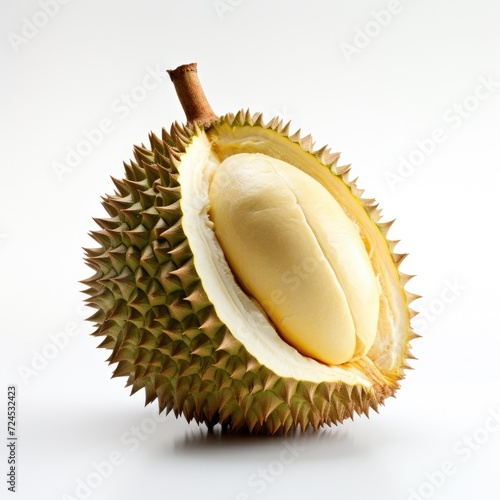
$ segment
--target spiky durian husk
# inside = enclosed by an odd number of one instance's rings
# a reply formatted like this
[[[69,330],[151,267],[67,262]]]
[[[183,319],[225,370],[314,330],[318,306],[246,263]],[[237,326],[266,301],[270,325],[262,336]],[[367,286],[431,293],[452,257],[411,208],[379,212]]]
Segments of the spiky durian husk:
[[[93,335],[105,338],[99,346],[112,351],[108,361],[117,364],[113,376],[126,376],[133,393],[144,387],[147,405],[158,398],[159,410],[212,426],[219,423],[237,431],[284,433],[299,427],[303,430],[338,423],[357,414],[368,414],[397,390],[407,359],[412,357],[408,346],[398,371],[374,377],[372,388],[337,382],[316,383],[281,377],[255,359],[219,319],[203,288],[194,266],[192,253],[182,227],[181,188],[177,180],[180,160],[198,127],[173,124],[170,134],[163,130],[161,138],[150,134],[151,147],[134,147],[135,161],[125,165],[126,179],[113,180],[116,186],[115,194],[104,199],[103,204],[110,217],[95,220],[102,230],[90,232],[101,247],[86,250],[88,263],[97,273],[83,282],[87,285],[88,304],[98,310],[90,319],[96,323],[97,329]],[[249,125],[271,129],[313,154],[336,175],[341,176],[356,197],[363,193],[347,178],[349,167],[337,167],[338,154],[332,154],[325,148],[315,151],[310,136],[300,139],[300,133],[289,135],[289,127],[277,118],[265,125],[260,114],[253,116],[248,111],[221,117],[217,123],[228,123],[232,126]],[[379,222],[380,212],[373,200],[360,199],[371,219],[386,237],[390,224]],[[393,253],[395,242],[387,241],[394,263],[398,266],[405,256]],[[416,335],[409,329],[406,344]],[[410,278],[400,273],[402,286]],[[406,292],[407,304],[416,297]]]

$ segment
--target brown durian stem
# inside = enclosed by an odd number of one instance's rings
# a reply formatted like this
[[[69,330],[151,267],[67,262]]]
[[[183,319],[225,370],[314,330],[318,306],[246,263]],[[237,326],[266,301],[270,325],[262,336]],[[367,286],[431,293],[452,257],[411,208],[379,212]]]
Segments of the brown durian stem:
[[[180,66],[173,70],[167,70],[168,73],[175,87],[180,102],[186,115],[187,120],[189,124],[198,123],[207,126],[212,122],[218,118],[209,104],[199,80],[197,72],[197,63],[191,63]]]

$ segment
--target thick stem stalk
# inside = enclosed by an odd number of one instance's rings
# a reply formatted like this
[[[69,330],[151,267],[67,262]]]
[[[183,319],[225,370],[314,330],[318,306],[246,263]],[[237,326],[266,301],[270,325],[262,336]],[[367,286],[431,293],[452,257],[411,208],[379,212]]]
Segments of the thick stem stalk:
[[[218,118],[212,109],[206,97],[198,77],[197,70],[197,63],[184,64],[175,69],[167,71],[175,87],[178,97],[186,116],[188,123],[197,123],[207,125]]]

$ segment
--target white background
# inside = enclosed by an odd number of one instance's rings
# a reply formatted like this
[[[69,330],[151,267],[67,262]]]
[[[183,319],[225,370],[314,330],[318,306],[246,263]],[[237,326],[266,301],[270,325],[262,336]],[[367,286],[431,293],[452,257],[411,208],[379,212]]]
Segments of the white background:
[[[1,437],[6,434],[7,384],[18,385],[18,460],[17,497],[6,491],[7,447],[0,445],[1,497],[29,500],[82,498],[103,499],[170,498],[251,499],[496,499],[500,497],[499,291],[498,231],[500,74],[499,3],[493,0],[361,1],[240,0],[129,1],[67,0],[45,14],[38,0],[3,0],[0,21],[1,86],[0,285],[2,351],[1,376]],[[134,144],[147,143],[147,134],[185,118],[164,70],[197,60],[201,79],[215,111],[220,114],[244,108],[292,119],[292,127],[314,135],[318,147],[326,143],[343,154],[369,195],[378,198],[388,220],[397,217],[391,236],[402,241],[398,250],[410,252],[402,270],[418,276],[408,284],[411,291],[424,296],[414,306],[425,313],[414,323],[424,338],[414,342],[415,360],[395,399],[388,400],[379,412],[315,434],[288,438],[221,438],[171,415],[155,420],[156,404],[143,407],[144,393],[129,397],[124,378],[110,379],[112,369],[84,317],[92,311],[83,310],[80,280],[92,274],[83,262],[82,246],[95,246],[86,232],[97,228],[91,217],[104,215],[99,196],[113,191],[110,175],[120,178]],[[56,167],[104,120],[107,132],[65,173]],[[404,158],[419,165],[397,173]],[[388,171],[400,176],[396,184],[388,182]],[[418,153],[418,142],[427,144],[428,154]],[[429,144],[434,132],[442,142]],[[164,76],[147,79],[150,70]]]

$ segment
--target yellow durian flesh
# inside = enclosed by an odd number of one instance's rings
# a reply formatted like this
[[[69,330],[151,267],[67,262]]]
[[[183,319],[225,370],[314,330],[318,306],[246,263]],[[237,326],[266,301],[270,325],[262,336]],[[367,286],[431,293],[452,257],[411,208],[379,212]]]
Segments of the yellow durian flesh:
[[[395,243],[387,239],[387,232],[392,224],[380,222],[380,211],[375,201],[362,199],[361,192],[353,181],[349,181],[349,167],[341,167],[337,165],[338,155],[322,150],[317,153],[313,151],[313,144],[309,136],[301,139],[299,133],[290,135],[287,129],[278,121],[265,126],[263,122],[251,125],[244,122],[240,126],[229,126],[226,120],[215,123],[207,133],[213,157],[220,162],[233,155],[240,153],[262,153],[285,162],[300,170],[321,184],[339,204],[346,215],[356,226],[365,247],[378,282],[380,296],[377,333],[371,349],[361,359],[374,362],[377,368],[392,378],[401,376],[401,366],[408,354],[408,341],[415,336],[410,327],[410,318],[412,313],[408,306],[415,296],[405,291],[403,285],[410,278],[400,273],[398,268],[405,256],[394,252]],[[236,124],[245,120],[238,114],[235,119]]]
[[[242,286],[262,307],[284,340],[303,354],[330,365],[340,364],[367,353],[373,342],[377,329],[379,296],[377,282],[365,248],[357,230],[336,201],[317,181],[287,163],[263,154],[242,153],[233,155],[222,162],[216,170],[210,186],[210,206],[216,234],[232,269]]]

